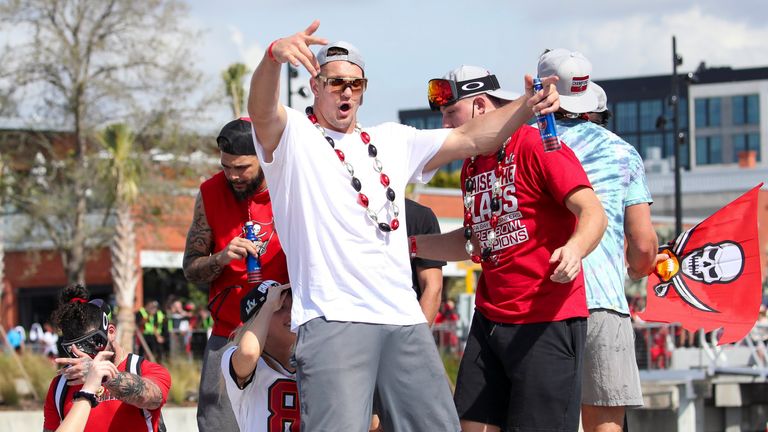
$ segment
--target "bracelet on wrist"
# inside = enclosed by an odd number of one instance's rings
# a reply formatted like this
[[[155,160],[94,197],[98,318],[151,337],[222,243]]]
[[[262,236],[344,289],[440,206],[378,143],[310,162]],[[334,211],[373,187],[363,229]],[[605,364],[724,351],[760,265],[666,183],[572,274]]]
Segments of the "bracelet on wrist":
[[[99,403],[96,394],[89,392],[80,390],[74,393],[73,398],[73,402],[80,399],[84,399],[88,401],[92,408],[95,408]]]
[[[270,43],[268,47],[267,52],[268,58],[269,58],[276,63],[280,63],[275,57],[273,53],[273,48],[276,42],[277,42],[281,39],[277,39]]]
[[[415,236],[410,236],[409,238],[409,242],[410,258],[413,259],[417,257],[417,244]]]

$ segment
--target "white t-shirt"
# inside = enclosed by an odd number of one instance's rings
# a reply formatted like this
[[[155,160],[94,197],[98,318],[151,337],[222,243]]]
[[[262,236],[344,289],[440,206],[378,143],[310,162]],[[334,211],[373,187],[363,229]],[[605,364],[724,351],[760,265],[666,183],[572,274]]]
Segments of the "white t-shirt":
[[[395,203],[399,209],[400,229],[387,233],[381,232],[368,217],[365,210],[358,202],[358,194],[351,185],[351,176],[321,133],[302,113],[287,107],[287,123],[271,163],[265,163],[263,148],[254,135],[258,155],[269,187],[276,227],[287,257],[289,274],[293,292],[292,329],[314,318],[325,316],[326,320],[401,325],[409,325],[426,322],[412,287],[405,220],[404,190],[409,182],[427,182],[435,172],[423,173],[425,165],[437,153],[450,131],[446,129],[420,130],[395,123],[387,123],[362,130],[368,133],[396,194]],[[361,192],[369,198],[369,208],[378,212],[378,221],[390,223],[393,215],[378,173],[374,170],[373,161],[358,133],[342,134],[327,129],[327,134],[335,140],[336,148],[342,151],[362,184]]]
[[[221,368],[225,383],[228,396],[241,432],[298,432],[300,427],[300,409],[295,375],[280,367],[276,370],[266,363],[263,356],[258,360],[256,368],[252,376],[240,387],[237,383],[237,378],[231,366],[231,359],[232,355],[238,347],[233,345],[224,352],[221,362]]]
[[[48,355],[50,354],[54,356],[58,356],[58,347],[57,349],[58,336],[56,333],[50,332],[45,332],[41,339],[44,345],[44,355]]]

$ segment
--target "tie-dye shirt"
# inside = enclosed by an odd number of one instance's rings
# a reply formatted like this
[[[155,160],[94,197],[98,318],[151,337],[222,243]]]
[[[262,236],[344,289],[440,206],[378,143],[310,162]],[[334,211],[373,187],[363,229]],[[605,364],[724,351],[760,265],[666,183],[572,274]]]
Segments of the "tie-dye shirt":
[[[624,287],[626,273],[624,239],[624,212],[626,207],[653,202],[646,181],[643,161],[634,147],[610,131],[589,121],[577,120],[558,120],[557,125],[558,137],[571,148],[581,162],[588,177],[606,212],[608,220],[608,226],[600,243],[582,262],[587,294],[587,304],[589,309],[609,309],[625,314],[629,313]]]

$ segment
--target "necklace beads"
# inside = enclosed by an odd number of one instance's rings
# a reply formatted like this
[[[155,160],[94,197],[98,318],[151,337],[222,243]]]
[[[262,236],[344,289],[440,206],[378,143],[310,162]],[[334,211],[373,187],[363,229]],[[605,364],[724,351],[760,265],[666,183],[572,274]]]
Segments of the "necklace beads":
[[[493,246],[496,241],[496,234],[495,229],[498,225],[499,219],[503,206],[501,183],[506,155],[506,147],[511,139],[507,139],[496,154],[496,166],[494,170],[495,180],[491,189],[491,214],[489,221],[491,228],[485,241],[480,241],[480,253],[476,255],[472,239],[473,211],[475,200],[476,181],[473,177],[476,172],[476,156],[471,157],[465,169],[466,179],[464,183],[464,195],[463,200],[465,209],[463,222],[465,243],[465,250],[474,263],[486,262],[494,265],[498,264],[498,253],[493,254]]]
[[[305,110],[307,117],[323,136],[335,152],[339,160],[351,176],[350,184],[358,194],[357,201],[365,210],[368,216],[381,232],[387,232],[393,231],[398,229],[400,225],[398,218],[399,214],[399,209],[395,203],[396,193],[390,186],[390,177],[383,172],[383,166],[378,156],[378,150],[371,142],[371,137],[367,132],[363,131],[360,125],[357,123],[354,129],[359,135],[362,142],[367,148],[368,156],[373,159],[373,170],[378,173],[380,182],[385,191],[385,196],[391,207],[393,218],[388,222],[378,220],[378,214],[369,207],[369,200],[367,196],[361,192],[362,188],[362,183],[355,175],[354,167],[347,161],[343,151],[335,148],[335,141],[327,133],[324,127],[320,125],[312,107],[308,106]]]

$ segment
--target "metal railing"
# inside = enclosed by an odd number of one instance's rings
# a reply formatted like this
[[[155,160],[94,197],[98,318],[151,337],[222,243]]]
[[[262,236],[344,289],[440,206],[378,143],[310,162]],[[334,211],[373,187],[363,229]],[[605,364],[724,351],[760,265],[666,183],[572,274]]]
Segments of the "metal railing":
[[[702,330],[692,333],[682,329],[678,324],[642,323],[634,322],[636,356],[639,369],[644,370],[687,369],[702,369],[710,376],[720,373],[753,375],[764,381],[768,376],[768,349],[765,344],[768,339],[768,324],[756,324],[752,331],[739,342],[718,346],[718,330],[707,334]]]

